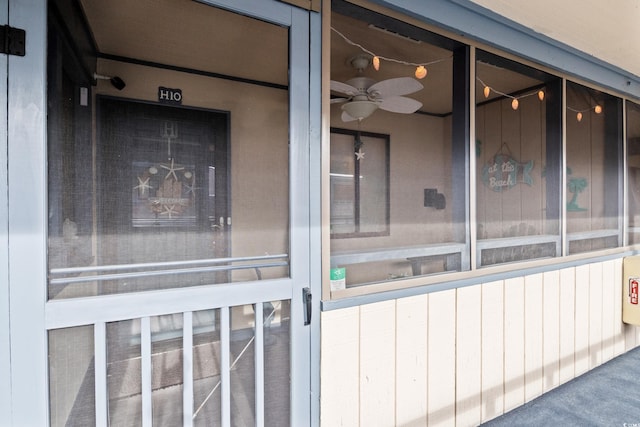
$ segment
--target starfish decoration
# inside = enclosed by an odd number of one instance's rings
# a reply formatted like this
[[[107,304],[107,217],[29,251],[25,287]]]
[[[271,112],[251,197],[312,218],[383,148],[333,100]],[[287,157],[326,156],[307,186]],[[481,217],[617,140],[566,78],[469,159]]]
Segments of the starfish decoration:
[[[152,188],[149,183],[150,178],[148,177],[145,179],[138,177],[137,176],[138,183],[139,184],[133,188],[135,189],[139,189],[139,194],[140,196],[144,196],[148,190]]]
[[[175,210],[176,205],[163,205],[164,210],[159,214],[162,215],[168,215],[169,219],[173,218],[172,215],[177,215],[180,213],[179,212]]]
[[[174,159],[171,159],[171,164],[169,165],[161,164],[160,166],[165,169],[169,171],[166,175],[165,180],[169,179],[169,178],[172,174],[176,182],[177,180],[178,182],[178,178],[175,172],[177,171],[184,170],[184,167],[176,167],[174,164]]]
[[[184,183],[184,186],[186,190],[185,194],[187,195],[191,193],[191,194],[195,194],[195,180],[192,180],[192,181],[191,185]]]
[[[360,147],[355,153],[356,159],[358,161],[363,160],[365,156],[365,151],[364,153]]]

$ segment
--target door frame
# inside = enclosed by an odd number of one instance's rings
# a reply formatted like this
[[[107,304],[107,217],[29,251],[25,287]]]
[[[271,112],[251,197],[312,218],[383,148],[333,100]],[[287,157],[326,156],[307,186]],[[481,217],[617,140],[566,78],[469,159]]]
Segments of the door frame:
[[[0,18],[13,27],[24,29],[27,35],[27,52],[24,57],[0,55],[0,66],[9,78],[5,91],[4,79],[0,79],[0,93],[6,102],[0,104],[0,137],[7,142],[6,157],[0,149],[0,159],[7,169],[0,169],[0,215],[7,218],[0,231],[0,263],[8,268],[0,268],[0,308],[9,310],[0,310],[0,334],[8,333],[9,349],[0,348],[0,373],[8,372],[10,380],[0,386],[0,411],[9,415],[9,425],[49,425],[47,330],[73,325],[84,317],[97,321],[95,308],[110,300],[118,307],[108,318],[153,315],[161,305],[176,304],[176,298],[185,303],[184,309],[196,310],[212,295],[210,287],[83,298],[73,300],[47,301],[47,145],[46,92],[47,0],[0,0]],[[319,307],[321,283],[320,194],[320,15],[272,0],[256,3],[250,0],[202,0],[204,2],[291,28],[290,37],[291,95],[290,104],[290,139],[295,142],[290,151],[290,175],[291,207],[302,207],[291,211],[291,279],[273,281],[274,291],[284,299],[292,298],[291,322],[303,326],[302,289],[308,286],[317,297],[312,302],[312,326],[292,328],[292,360],[309,361],[302,364],[292,364],[292,370],[300,380],[291,383],[291,394],[306,404],[291,406],[292,425],[319,425]],[[243,293],[252,292],[258,299],[263,292],[263,283],[248,283],[241,293],[232,284],[216,286],[216,293],[225,292],[227,305],[241,304]],[[296,284],[292,296],[290,281]]]

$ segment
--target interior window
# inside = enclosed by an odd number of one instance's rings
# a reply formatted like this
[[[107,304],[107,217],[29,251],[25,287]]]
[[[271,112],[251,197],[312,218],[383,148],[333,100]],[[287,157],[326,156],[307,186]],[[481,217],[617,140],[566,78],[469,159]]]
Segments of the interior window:
[[[389,160],[389,136],[332,128],[331,133],[331,228],[331,237],[357,237],[389,235],[389,178],[388,174]]]
[[[331,250],[332,282],[334,290],[357,285],[469,268],[469,257],[465,233],[467,205],[465,184],[468,174],[465,164],[467,153],[465,101],[469,97],[461,90],[454,96],[454,79],[459,79],[461,89],[468,74],[467,48],[450,40],[421,29],[345,2],[332,2],[331,37]]]
[[[476,65],[476,136],[477,250],[477,265],[482,266],[561,255],[561,246],[559,220],[560,216],[561,102],[561,79],[478,49]]]
[[[566,159],[567,203],[566,207],[567,225],[567,236],[570,254],[614,247],[621,245],[621,225],[619,220],[622,196],[621,152],[622,138],[622,103],[620,99],[572,82],[567,82]]]

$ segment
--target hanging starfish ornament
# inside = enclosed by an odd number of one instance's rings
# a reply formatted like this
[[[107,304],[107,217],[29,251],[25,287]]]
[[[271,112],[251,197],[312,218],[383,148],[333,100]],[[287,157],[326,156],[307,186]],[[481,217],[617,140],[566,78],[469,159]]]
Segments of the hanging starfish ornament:
[[[178,171],[184,170],[184,167],[176,167],[174,164],[174,160],[172,157],[170,165],[163,164],[159,165],[164,169],[168,170],[168,172],[165,178],[165,180],[169,179],[170,176],[173,175],[175,181],[178,181],[178,178],[175,172]]]
[[[366,153],[362,151],[362,148],[359,148],[358,151],[355,152],[356,160],[359,161],[364,160],[365,154]]]
[[[145,195],[146,194],[148,190],[152,188],[150,184],[149,183],[150,179],[148,176],[146,179],[140,178],[142,177],[137,177],[138,183],[139,184],[133,188],[135,189],[139,189],[139,194],[141,197]]]
[[[176,207],[176,205],[163,205],[164,210],[159,214],[162,215],[168,215],[168,216],[170,219],[174,217],[171,215],[179,215],[179,212],[175,209]]]

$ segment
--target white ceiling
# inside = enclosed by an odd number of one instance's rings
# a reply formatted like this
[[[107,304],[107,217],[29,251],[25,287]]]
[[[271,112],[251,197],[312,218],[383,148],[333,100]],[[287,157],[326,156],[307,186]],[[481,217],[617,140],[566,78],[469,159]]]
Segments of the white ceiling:
[[[472,0],[474,2],[537,32],[550,37],[592,56],[614,65],[636,76],[640,76],[640,0],[603,1],[599,0]]]

